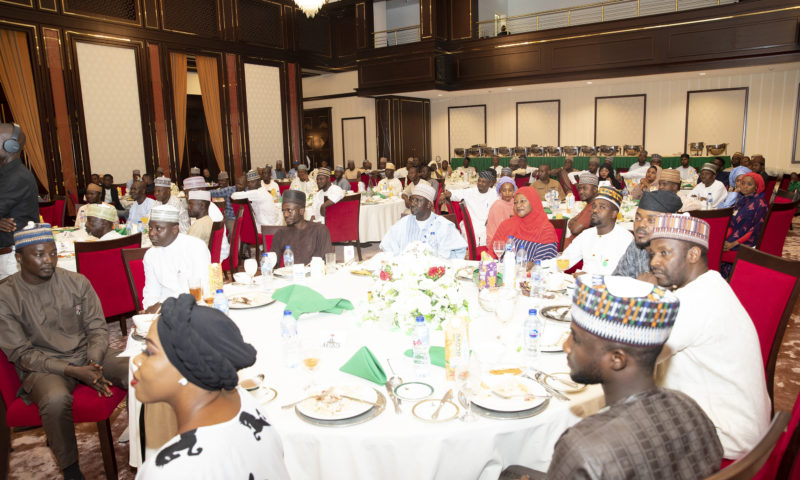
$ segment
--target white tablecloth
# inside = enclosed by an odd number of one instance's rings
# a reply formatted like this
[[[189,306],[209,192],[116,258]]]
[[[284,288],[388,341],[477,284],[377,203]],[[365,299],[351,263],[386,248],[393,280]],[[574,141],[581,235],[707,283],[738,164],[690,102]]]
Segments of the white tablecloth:
[[[74,246],[74,242],[80,242],[87,241],[90,237],[83,228],[74,230],[54,231],[59,258],[58,259],[58,267],[74,272],[78,271],[75,259]],[[151,246],[149,238],[146,234],[142,234],[142,247],[147,247]]]
[[[245,339],[258,349],[258,359],[254,366],[239,373],[241,379],[261,373],[265,375],[267,384],[278,391],[278,397],[263,407],[282,439],[289,473],[296,480],[329,478],[402,479],[443,478],[496,479],[502,470],[510,464],[520,464],[543,470],[547,469],[554,445],[562,432],[585,415],[593,413],[602,406],[602,391],[597,385],[573,396],[569,403],[551,399],[548,407],[537,416],[516,420],[496,420],[479,417],[475,423],[464,423],[457,420],[439,424],[424,423],[411,414],[413,403],[404,401],[402,414],[396,415],[388,397],[386,408],[379,416],[363,424],[342,428],[316,427],[300,420],[293,410],[282,410],[280,406],[305,397],[303,389],[309,379],[303,368],[288,369],[282,366],[279,324],[284,305],[278,302],[270,306],[248,310],[232,310],[230,315],[240,328]],[[342,296],[352,300],[357,309],[340,315],[308,314],[299,319],[298,328],[302,341],[320,341],[334,332],[343,343],[340,349],[324,349],[317,377],[321,386],[346,383],[368,385],[385,394],[385,388],[339,371],[339,367],[362,346],[368,346],[383,365],[389,377],[387,358],[405,381],[413,380],[413,363],[402,353],[411,346],[411,338],[402,333],[389,331],[372,324],[359,325],[358,305],[366,300],[366,292],[375,281],[340,271],[332,276],[307,280],[307,284],[330,297]],[[519,331],[530,299],[520,298],[513,321],[504,327],[479,307],[476,300],[471,307],[472,322],[470,336],[475,351],[496,340],[499,331],[506,340]],[[564,353],[541,354],[539,366],[549,372],[568,371]],[[435,388],[434,397],[441,397],[452,385],[444,380],[444,369],[432,365],[430,382]],[[519,365],[516,349],[508,347],[497,365]],[[131,415],[131,453],[138,444],[138,416]],[[557,335],[569,326],[559,322],[547,323],[544,336]],[[431,345],[444,346],[442,331],[433,331]],[[138,403],[131,398],[128,402],[134,410]],[[275,281],[275,288],[284,285],[285,281]],[[484,368],[497,368],[485,362]]]
[[[362,201],[359,219],[359,237],[361,242],[380,242],[393,224],[400,220],[402,214],[406,207],[404,201],[399,197],[394,197],[385,199],[376,204],[364,203]]]

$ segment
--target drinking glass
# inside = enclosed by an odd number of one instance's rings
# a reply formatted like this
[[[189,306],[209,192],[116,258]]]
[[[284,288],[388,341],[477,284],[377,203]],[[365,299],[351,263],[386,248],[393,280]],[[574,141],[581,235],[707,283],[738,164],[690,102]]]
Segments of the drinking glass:
[[[330,274],[335,272],[336,268],[336,253],[326,253],[325,256],[326,270],[326,274]]]
[[[565,271],[569,268],[569,259],[562,256],[560,256],[556,258],[556,264],[559,271],[563,273]]]
[[[313,387],[317,384],[315,376],[315,373],[318,369],[321,362],[321,347],[316,344],[306,344],[302,346],[301,353],[301,357],[303,368],[309,373],[309,383],[306,387],[307,390]]]
[[[477,418],[472,411],[471,397],[480,387],[481,367],[477,357],[473,352],[469,359],[458,364],[455,370],[455,377],[456,385],[459,391],[464,397],[466,408],[465,412],[459,419],[464,422],[474,422]]]
[[[191,293],[198,303],[202,298],[202,289],[201,280],[196,277],[192,277],[189,281],[189,287],[190,295]]]
[[[254,276],[258,270],[258,265],[255,259],[246,259],[244,262],[244,268],[245,272],[250,278],[250,283],[252,283]]]
[[[494,241],[493,244],[493,251],[494,251],[496,255],[499,261],[505,249],[505,242],[501,241]]]

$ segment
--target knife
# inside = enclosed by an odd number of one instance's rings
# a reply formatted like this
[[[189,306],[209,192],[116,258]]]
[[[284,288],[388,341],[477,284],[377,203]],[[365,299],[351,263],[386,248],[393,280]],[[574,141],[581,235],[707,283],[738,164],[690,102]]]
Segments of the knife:
[[[340,397],[345,399],[371,405],[374,406],[378,406],[378,404],[374,402],[342,394],[341,393]]]
[[[401,412],[398,398],[397,398],[389,381],[385,382],[385,387],[391,399],[395,409],[396,414],[400,414]]]
[[[434,412],[431,417],[432,420],[436,420],[438,418],[440,411],[445,403],[446,402],[452,397],[452,389],[450,389],[442,398],[440,401],[438,406]]]
[[[559,391],[553,388],[549,385],[544,382],[532,377],[526,373],[521,376],[529,379],[534,381],[541,385],[545,390],[556,398],[563,401],[570,401],[569,397],[568,397]]]

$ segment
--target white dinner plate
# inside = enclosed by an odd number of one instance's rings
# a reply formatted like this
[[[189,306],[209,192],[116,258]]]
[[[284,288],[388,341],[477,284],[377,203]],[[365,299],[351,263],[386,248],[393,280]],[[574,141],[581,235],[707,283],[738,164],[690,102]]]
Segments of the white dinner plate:
[[[268,294],[264,292],[249,291],[230,295],[228,299],[230,309],[243,309],[254,308],[268,305],[276,301]]]
[[[404,400],[415,401],[427,398],[432,395],[434,390],[432,386],[426,383],[420,382],[406,382],[395,387],[394,392],[397,397]]]
[[[373,402],[377,402],[377,396],[375,390],[366,386],[350,385],[342,385],[317,389],[309,394],[318,396],[306,400],[297,405],[297,410],[304,415],[311,418],[321,420],[339,420],[351,418],[360,415],[374,407],[370,404],[344,398],[339,395],[345,395]]]
[[[552,330],[546,329],[540,345],[540,351],[549,353],[564,352],[563,345],[569,335],[569,330],[553,329]]]
[[[567,372],[555,372],[544,377],[544,382],[550,386],[564,393],[571,394],[580,392],[586,389],[586,385],[572,381],[570,374]]]
[[[274,270],[274,274],[280,277],[287,278],[293,278],[294,273],[293,272],[293,267],[282,267]],[[307,264],[306,266],[304,266],[305,275],[308,276],[310,275],[310,268]]]
[[[514,412],[532,409],[542,404],[548,397],[546,391],[536,382],[524,377],[511,375],[503,375],[496,378],[486,378],[482,381],[480,390],[472,396],[471,402],[479,406],[491,410],[503,412]],[[514,397],[508,399],[502,398],[491,390]]]

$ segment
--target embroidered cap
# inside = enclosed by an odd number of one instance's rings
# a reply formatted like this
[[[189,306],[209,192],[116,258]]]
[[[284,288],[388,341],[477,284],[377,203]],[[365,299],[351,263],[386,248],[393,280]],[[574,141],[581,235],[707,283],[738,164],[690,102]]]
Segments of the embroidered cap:
[[[188,193],[188,200],[201,200],[211,202],[211,197],[210,192],[205,190],[193,190]]]
[[[717,170],[716,165],[713,163],[704,163],[702,167],[701,166],[701,171],[706,170],[708,170],[716,174]]]
[[[301,164],[297,166],[296,170],[301,171],[307,171],[308,169],[307,165]]]
[[[223,171],[221,171],[218,175],[218,179],[222,180],[223,179],[229,179],[229,176],[227,172]]]
[[[340,165],[336,165],[334,169],[336,171],[344,172],[344,167]]]
[[[89,183],[87,187],[87,191],[100,192],[104,191],[102,187],[98,185],[93,183]]]
[[[584,172],[579,175],[578,180],[578,184],[584,184],[598,186],[599,182],[598,176],[589,172]]]
[[[666,181],[678,184],[682,183],[681,182],[680,171],[673,169],[664,169],[661,173],[659,179],[660,180]]]
[[[503,167],[501,170],[501,176],[505,177],[506,176],[510,177],[513,173],[512,169],[508,167]]]
[[[385,166],[385,170],[395,170],[396,168],[394,164],[390,162],[387,162]]]
[[[659,347],[667,341],[679,310],[680,302],[674,294],[660,287],[628,277],[612,276],[602,276],[586,274],[576,278],[576,288],[571,309],[572,321],[581,328],[596,336],[613,342],[642,347]]]
[[[260,175],[257,170],[252,169],[247,172],[246,177],[247,181],[249,181],[256,180],[261,178]]]
[[[178,209],[170,205],[160,205],[152,208],[150,214],[150,221],[170,223],[178,223],[180,215]]]
[[[171,182],[170,178],[162,176],[163,177],[159,177],[154,180],[154,186],[157,187],[163,187],[170,188],[171,186]]]
[[[200,188],[204,188],[206,185],[204,178],[199,176],[187,177],[189,178],[184,179],[183,184],[184,190],[187,190]]]
[[[420,196],[426,199],[431,202],[434,202],[435,198],[437,192],[429,183],[420,181],[415,187],[412,192],[412,195]]]
[[[134,174],[132,175],[140,175],[140,170],[138,169],[134,169],[132,173]]]
[[[324,168],[319,168],[317,171],[317,176],[328,177],[332,176],[331,175],[331,173],[330,169],[326,168],[322,167]]]
[[[31,221],[21,230],[14,233],[15,248],[18,250],[24,247],[37,244],[55,242],[55,239],[51,229],[52,229],[51,225],[47,223],[35,223]]]
[[[604,186],[599,188],[597,193],[596,198],[605,200],[611,203],[619,210],[622,200],[622,195],[620,191],[612,187]]]
[[[91,216],[103,219],[109,221],[113,223],[118,221],[118,217],[116,209],[111,205],[104,203],[100,203],[96,204],[90,204],[87,208],[86,213],[87,217]]]
[[[658,216],[656,225],[651,236],[651,240],[661,238],[675,239],[690,242],[708,248],[710,231],[710,226],[707,221],[691,216],[688,214],[666,214]]]
[[[190,174],[195,175],[200,175],[201,173],[201,171],[199,167],[192,167],[190,170]]]

